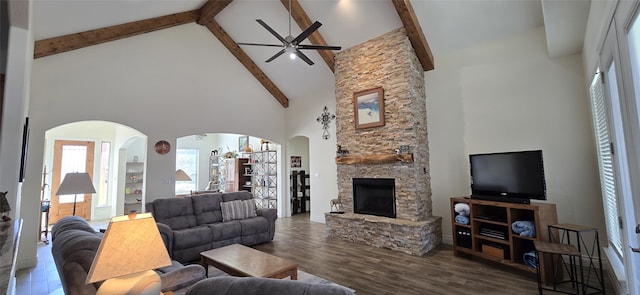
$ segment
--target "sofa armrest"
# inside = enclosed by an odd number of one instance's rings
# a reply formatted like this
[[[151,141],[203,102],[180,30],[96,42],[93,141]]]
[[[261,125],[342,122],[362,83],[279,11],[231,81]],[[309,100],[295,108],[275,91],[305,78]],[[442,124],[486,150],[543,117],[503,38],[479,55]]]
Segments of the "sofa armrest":
[[[273,240],[275,232],[275,222],[277,218],[277,209],[271,208],[257,208],[256,210],[257,216],[261,216],[265,218],[269,221],[269,229],[270,239]]]
[[[205,274],[205,270],[203,266],[196,264],[189,265],[180,267],[176,267],[172,270],[166,273],[160,274],[162,285],[162,292],[182,290],[187,288],[200,281],[206,278]]]
[[[173,249],[173,231],[168,225],[161,223],[156,222],[158,229],[160,233],[162,239],[164,243],[170,257],[172,257]]]

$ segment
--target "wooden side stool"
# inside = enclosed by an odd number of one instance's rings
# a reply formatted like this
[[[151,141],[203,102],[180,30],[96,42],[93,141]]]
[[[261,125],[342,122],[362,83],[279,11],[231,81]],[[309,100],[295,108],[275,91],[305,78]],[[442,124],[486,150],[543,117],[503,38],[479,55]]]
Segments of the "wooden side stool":
[[[593,227],[565,223],[559,224],[549,225],[549,241],[564,243],[577,246],[577,250],[581,253],[582,260],[587,262],[586,269],[582,273],[586,272],[585,276],[581,278],[585,283],[582,287],[583,289],[583,294],[601,294],[605,295],[604,276],[600,248],[598,229]],[[557,238],[552,234],[555,232],[557,233]],[[572,234],[575,235],[575,239],[572,239]],[[592,243],[589,245],[589,240]]]
[[[543,294],[543,290],[548,290],[568,294],[580,294],[581,286],[585,284],[579,278],[583,278],[582,273],[582,267],[581,254],[576,247],[572,245],[548,242],[538,240],[534,240],[534,245],[538,261],[542,261],[541,255],[546,254],[551,255],[552,281],[552,288],[547,288],[542,285],[540,266],[538,262],[536,266],[537,279],[539,294]],[[558,289],[558,284],[571,283],[572,289],[570,289],[574,292],[570,292],[565,289]],[[559,278],[562,278],[563,274],[563,270],[566,270],[569,276],[569,280],[555,281]],[[562,263],[560,265],[556,264],[554,257],[558,256],[558,263]],[[564,260],[563,256],[567,256],[568,262]],[[580,272],[580,276],[578,276],[578,272]]]

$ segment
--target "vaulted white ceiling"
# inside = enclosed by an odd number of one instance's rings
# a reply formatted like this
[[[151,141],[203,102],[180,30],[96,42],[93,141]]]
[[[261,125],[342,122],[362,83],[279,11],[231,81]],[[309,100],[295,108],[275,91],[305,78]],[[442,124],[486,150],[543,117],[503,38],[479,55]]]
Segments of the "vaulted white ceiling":
[[[438,56],[478,44],[498,39],[544,25],[547,37],[549,55],[555,56],[576,53],[581,51],[589,8],[591,0],[412,0],[411,3],[434,55],[436,72],[438,68]],[[36,40],[40,40],[180,12],[199,9],[204,4],[205,0],[58,0],[54,1],[33,0],[32,29]],[[312,21],[319,21],[324,24],[318,30],[329,45],[337,45],[346,49],[403,26],[390,0],[298,0]],[[283,36],[288,35],[288,12],[279,0],[235,0],[214,18],[236,42],[245,42],[278,44],[277,40],[254,20],[261,19]],[[331,85],[333,80],[332,73],[315,51],[304,51],[317,64],[310,66],[299,60],[294,61],[281,57],[270,63],[263,62],[277,52],[279,48],[240,46],[286,95],[292,99],[309,91],[309,80],[319,85]],[[296,36],[302,31],[293,20],[291,26],[291,35]],[[29,21],[13,18],[11,23],[26,25]],[[10,13],[16,10],[22,15],[23,8],[10,8]]]

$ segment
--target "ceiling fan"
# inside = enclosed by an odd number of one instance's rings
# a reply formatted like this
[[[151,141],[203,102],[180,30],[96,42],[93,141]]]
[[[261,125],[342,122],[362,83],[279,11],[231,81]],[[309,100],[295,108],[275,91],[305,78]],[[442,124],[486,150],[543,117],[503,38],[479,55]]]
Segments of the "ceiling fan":
[[[281,47],[282,49],[273,56],[265,61],[270,62],[285,53],[289,53],[292,60],[297,56],[311,66],[315,63],[299,50],[340,50],[341,46],[304,45],[306,44],[299,44],[313,33],[322,25],[320,22],[316,21],[295,38],[291,34],[291,0],[289,0],[289,34],[284,38],[264,22],[260,19],[256,19],[256,21],[279,40],[283,44],[271,44],[249,43],[237,43],[240,45],[264,46],[273,47]]]

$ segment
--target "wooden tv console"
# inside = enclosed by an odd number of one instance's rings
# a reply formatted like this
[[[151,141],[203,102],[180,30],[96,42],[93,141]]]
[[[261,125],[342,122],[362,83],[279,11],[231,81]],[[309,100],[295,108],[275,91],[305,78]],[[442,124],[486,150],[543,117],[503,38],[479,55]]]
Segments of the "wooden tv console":
[[[556,205],[551,203],[541,203],[521,204],[472,199],[464,197],[454,197],[450,199],[454,255],[459,256],[466,254],[479,257],[530,272],[536,273],[536,269],[525,265],[523,258],[524,253],[534,250],[533,241],[537,240],[548,241],[548,225],[557,224],[557,218]],[[513,232],[511,224],[515,221],[525,221],[532,221],[535,225],[536,237],[525,237]],[[468,203],[470,208],[469,225],[461,224],[455,221],[456,213],[453,206],[458,203]],[[551,282],[551,261],[545,257],[540,264],[542,278],[543,282]],[[481,229],[489,229],[500,232],[504,232],[504,237],[489,236],[486,231],[481,235]]]

